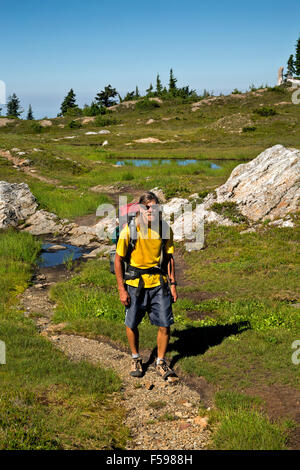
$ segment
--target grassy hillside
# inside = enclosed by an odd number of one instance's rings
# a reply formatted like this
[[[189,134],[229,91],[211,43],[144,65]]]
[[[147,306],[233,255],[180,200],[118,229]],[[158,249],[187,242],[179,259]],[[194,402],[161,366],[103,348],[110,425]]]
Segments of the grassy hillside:
[[[139,156],[168,156],[204,158],[251,158],[266,147],[278,143],[285,145],[299,145],[299,125],[300,107],[292,103],[291,97],[293,89],[284,87],[275,87],[217,97],[210,97],[198,102],[176,98],[158,102],[150,101],[150,107],[142,104],[150,100],[137,101],[128,108],[122,104],[105,116],[100,116],[96,119],[97,124],[90,122],[84,125],[80,129],[68,127],[76,117],[51,119],[53,126],[44,128],[41,133],[36,123],[22,120],[15,120],[0,130],[0,141],[1,147],[17,146],[21,136],[23,145],[30,148],[33,142],[47,144],[54,138],[77,134],[77,139],[69,143],[94,147],[108,139],[109,144],[104,153],[110,157]],[[85,131],[96,131],[104,127],[112,131],[110,136],[84,136]],[[149,144],[135,143],[134,140],[150,136],[159,139],[165,143]],[[272,108],[276,114],[269,116],[258,110],[263,107]],[[147,125],[148,119],[154,119],[153,123]]]
[[[291,89],[283,87],[273,87],[241,94],[207,98],[197,102],[176,98],[159,102],[140,100],[127,109],[123,104],[104,116],[99,116],[92,122],[82,125],[82,118],[66,117],[52,119],[50,127],[43,127],[37,122],[14,119],[8,125],[0,127],[0,149],[18,148],[31,160],[35,170],[45,176],[56,180],[57,184],[47,184],[15,170],[6,160],[0,157],[0,178],[9,181],[26,181],[44,208],[55,212],[62,217],[73,217],[94,211],[98,204],[105,201],[105,196],[91,192],[90,188],[96,185],[112,185],[142,189],[158,186],[163,187],[168,197],[211,190],[223,183],[237,164],[255,157],[266,148],[278,143],[288,146],[300,147],[300,107],[291,103]],[[171,159],[173,164],[163,164],[159,161],[151,167],[136,167],[130,161],[116,168],[115,164],[125,158],[136,158]],[[196,159],[198,163],[179,167],[174,158]],[[158,139],[159,143],[143,143],[134,141],[150,137]],[[109,129],[109,134],[86,135],[86,132],[98,132]],[[212,169],[208,160],[216,163],[222,168]],[[64,208],[59,204],[64,193]],[[67,190],[58,186],[71,186]],[[147,125],[150,119],[155,121]],[[107,140],[109,145],[102,145]]]

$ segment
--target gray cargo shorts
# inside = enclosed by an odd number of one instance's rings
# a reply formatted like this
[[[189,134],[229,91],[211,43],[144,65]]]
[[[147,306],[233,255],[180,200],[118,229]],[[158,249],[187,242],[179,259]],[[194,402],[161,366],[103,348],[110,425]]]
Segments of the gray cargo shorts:
[[[170,290],[169,285],[167,288],[168,294],[164,296],[162,286],[158,286],[150,288],[143,288],[138,298],[136,295],[136,291],[137,287],[126,285],[126,289],[130,296],[130,305],[125,308],[125,325],[132,329],[136,328],[142,320],[146,313],[148,313],[151,324],[162,327],[168,327],[174,323],[172,308],[173,299]]]

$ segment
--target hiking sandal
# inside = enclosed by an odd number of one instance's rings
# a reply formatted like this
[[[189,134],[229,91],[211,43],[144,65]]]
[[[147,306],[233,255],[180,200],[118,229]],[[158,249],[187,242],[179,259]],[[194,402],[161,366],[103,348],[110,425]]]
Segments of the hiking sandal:
[[[136,358],[138,359],[132,359],[131,366],[130,375],[134,377],[142,377],[143,373],[142,360],[141,358]]]
[[[170,383],[174,383],[179,381],[179,379],[175,372],[169,367],[165,360],[160,360],[158,364],[156,364],[156,370],[157,372],[163,379],[164,380]]]

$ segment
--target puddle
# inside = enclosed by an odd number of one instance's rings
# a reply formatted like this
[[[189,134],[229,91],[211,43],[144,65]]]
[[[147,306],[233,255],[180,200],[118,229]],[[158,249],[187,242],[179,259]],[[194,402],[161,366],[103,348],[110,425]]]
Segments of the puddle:
[[[210,165],[211,169],[218,169],[222,167],[212,162],[202,160],[190,159],[123,159],[125,160],[116,161],[115,164],[119,166],[132,165],[138,167],[146,166],[150,167],[156,165],[169,165],[175,163],[179,166],[185,166],[198,163],[204,163]]]
[[[51,267],[61,265],[68,259],[72,258],[74,260],[80,258],[86,250],[81,247],[60,243],[59,245],[63,246],[66,248],[55,251],[49,251],[49,248],[56,245],[53,243],[46,243],[42,245],[42,249],[39,260],[37,264],[40,267]]]

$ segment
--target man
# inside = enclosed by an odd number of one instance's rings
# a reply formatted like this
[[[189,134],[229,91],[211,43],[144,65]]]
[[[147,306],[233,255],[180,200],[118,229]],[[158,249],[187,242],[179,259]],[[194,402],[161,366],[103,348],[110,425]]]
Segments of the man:
[[[138,326],[147,311],[149,315],[150,322],[158,327],[157,342],[157,351],[156,370],[164,379],[171,382],[178,379],[174,371],[170,368],[165,360],[165,356],[170,338],[170,325],[174,323],[172,311],[172,302],[176,302],[178,297],[176,289],[175,268],[173,254],[174,250],[173,239],[173,234],[170,228],[161,218],[158,196],[151,192],[146,192],[139,198],[140,212],[135,221],[137,238],[135,245],[130,257],[128,272],[124,286],[122,263],[126,257],[130,240],[130,230],[127,224],[121,231],[116,251],[115,264],[115,270],[121,303],[125,306],[125,321],[127,337],[132,354],[132,364],[130,374],[135,377],[143,376],[142,360],[139,354],[139,335]],[[160,269],[161,252],[163,248],[163,262]],[[170,289],[168,285],[167,274],[170,280]]]

